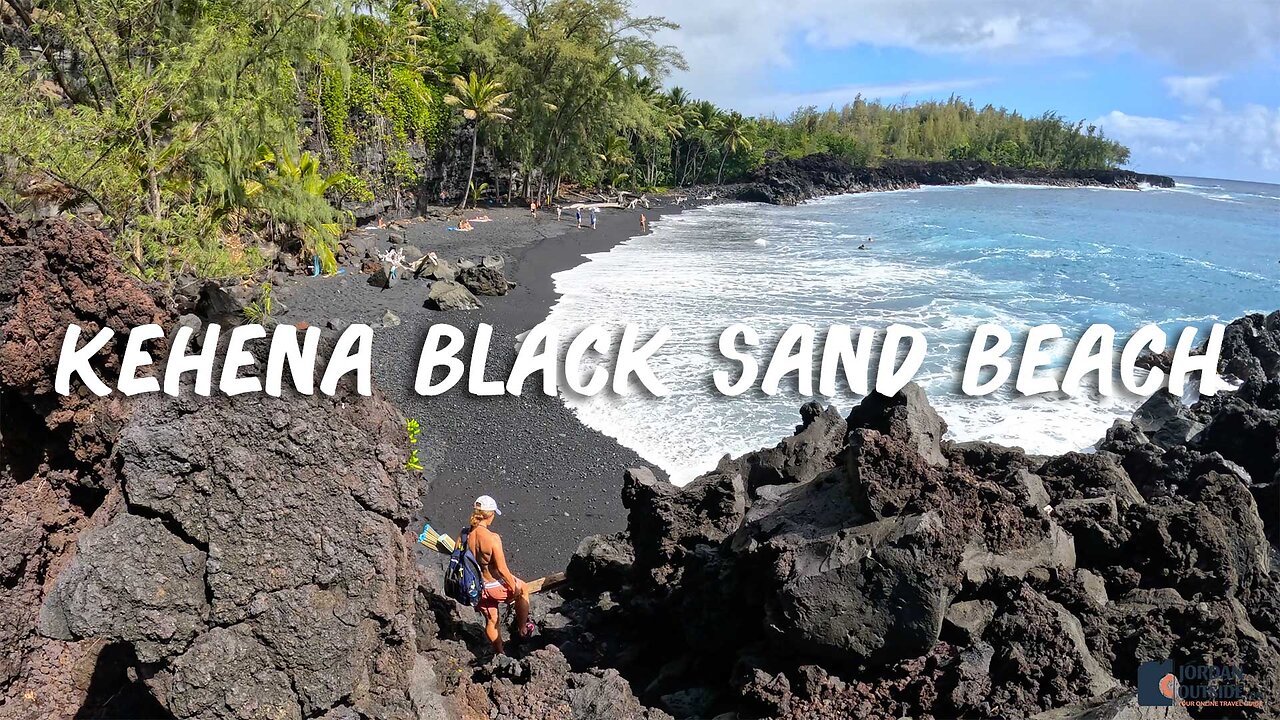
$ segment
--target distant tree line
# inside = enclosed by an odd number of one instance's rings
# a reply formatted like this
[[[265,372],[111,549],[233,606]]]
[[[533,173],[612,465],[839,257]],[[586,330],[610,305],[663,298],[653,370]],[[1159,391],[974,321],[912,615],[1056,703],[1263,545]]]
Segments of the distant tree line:
[[[675,26],[661,17],[634,16],[627,0],[361,0],[43,0],[0,0],[0,199],[19,210],[76,212],[112,231],[135,272],[152,277],[246,275],[264,266],[271,247],[315,258],[330,272],[337,241],[353,219],[339,208],[380,199],[408,212],[412,198],[435,195],[444,184],[453,203],[558,197],[567,186],[639,191],[740,179],[774,154],[797,156],[826,150],[861,165],[896,158],[978,158],[1015,166],[1046,168],[1109,167],[1127,162],[1128,151],[1096,130],[1049,113],[1033,118],[960,100],[888,105],[857,98],[841,109],[804,108],[785,118],[749,118],[662,84],[671,71],[686,67],[678,49],[658,42],[659,32]],[[461,158],[468,171],[441,181],[443,163]]]
[[[797,110],[784,120],[769,118],[759,120],[759,132],[768,147],[793,157],[828,151],[859,165],[874,164],[886,159],[978,159],[1009,166],[1044,169],[1112,168],[1128,163],[1129,149],[1104,135],[1097,126],[1080,121],[1072,123],[1052,111],[1030,119],[1017,112],[988,105],[978,110],[973,103],[953,95],[948,100],[888,105],[858,97],[841,108],[821,111],[811,106]]]

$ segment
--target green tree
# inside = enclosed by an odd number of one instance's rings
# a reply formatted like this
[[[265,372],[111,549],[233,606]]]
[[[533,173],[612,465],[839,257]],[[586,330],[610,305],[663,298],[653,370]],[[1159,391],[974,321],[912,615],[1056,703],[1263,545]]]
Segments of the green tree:
[[[24,191],[31,178],[43,178],[66,209],[91,207],[89,215],[116,232],[138,271],[149,274],[218,248],[206,245],[208,236],[219,234],[218,222],[236,222],[246,216],[229,205],[245,199],[238,188],[256,160],[256,148],[265,144],[297,153],[300,129],[295,80],[320,58],[343,54],[344,8],[320,0],[292,1],[211,0],[203,3],[172,3],[155,0],[119,3],[108,0],[47,0],[27,11],[22,0],[9,0],[9,6],[21,19],[21,30],[9,35],[0,87],[5,109],[0,115],[0,152],[17,160],[16,170],[5,177],[11,192],[27,204],[45,201]],[[230,244],[226,251],[243,255]]]
[[[446,104],[458,108],[464,117],[472,123],[472,137],[469,167],[466,187],[471,187],[474,174],[479,131],[482,125],[489,123],[498,123],[510,120],[511,109],[503,106],[510,96],[511,92],[504,92],[502,83],[488,75],[480,76],[473,70],[468,77],[456,76],[452,80],[454,92],[444,97]],[[464,194],[459,207],[465,207],[467,198]]]
[[[641,75],[659,79],[672,67],[685,67],[676,49],[659,44],[652,38],[661,30],[676,27],[662,18],[633,16],[626,0],[513,0],[509,3],[516,25],[503,47],[505,63],[500,67],[510,86],[521,88],[516,100],[517,121],[511,129],[514,145],[523,151],[525,193],[540,198],[556,195],[562,178],[567,175],[580,180],[597,180],[607,170],[597,156],[605,138],[616,133],[639,138],[652,122],[639,97],[645,92],[635,80]]]
[[[724,168],[726,160],[740,149],[751,149],[752,145],[747,136],[748,121],[740,113],[733,111],[724,117],[716,130],[715,135],[721,147],[721,159],[717,173],[717,184],[722,182]]]
[[[613,135],[606,140],[603,150],[596,156],[605,164],[606,172],[606,180],[610,186],[615,186],[620,182],[628,177],[627,172],[633,161],[630,151],[630,145],[622,135]]]

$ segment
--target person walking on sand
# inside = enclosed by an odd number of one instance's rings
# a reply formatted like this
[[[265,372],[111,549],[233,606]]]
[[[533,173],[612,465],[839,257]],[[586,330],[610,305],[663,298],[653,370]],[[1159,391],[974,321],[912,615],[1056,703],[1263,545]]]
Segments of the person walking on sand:
[[[595,207],[592,207],[590,211],[590,226],[592,230],[597,230],[597,212]]]
[[[640,216],[640,224],[642,233],[647,232],[647,219],[643,212]]]
[[[499,626],[500,618],[500,607],[505,604],[514,604],[516,613],[516,631],[521,638],[531,637],[535,627],[529,619],[530,598],[526,584],[513,574],[507,566],[501,537],[490,529],[496,517],[502,513],[493,497],[486,495],[476,498],[469,522],[467,546],[474,556],[481,571],[484,586],[478,607],[486,622],[485,633],[497,654],[504,654],[504,647]]]
[[[530,206],[531,214],[532,218],[536,220],[537,216],[538,203],[535,201],[531,201]]]
[[[556,207],[556,220],[558,223],[562,221],[562,215],[563,207],[557,204]]]

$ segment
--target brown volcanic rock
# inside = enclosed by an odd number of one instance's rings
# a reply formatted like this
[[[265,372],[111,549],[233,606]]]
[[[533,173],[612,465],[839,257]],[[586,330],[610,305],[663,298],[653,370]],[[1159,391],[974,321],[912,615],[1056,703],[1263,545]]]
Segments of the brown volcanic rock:
[[[124,513],[108,526],[87,531],[80,536],[75,560],[59,576],[57,584],[48,597],[40,626],[46,636],[69,640],[98,637],[106,637],[131,643],[142,662],[154,662],[182,650],[208,622],[209,605],[205,592],[206,556],[168,531],[160,521]]]
[[[131,402],[117,396],[99,398],[84,390],[63,397],[53,392],[56,365],[67,325],[77,322],[88,337],[104,326],[122,333],[137,324],[165,322],[172,316],[168,304],[124,272],[113,254],[111,240],[83,223],[54,220],[28,222],[0,213],[0,408],[0,544],[6,549],[0,564],[0,648],[0,716],[37,718],[72,715],[84,704],[104,642],[99,640],[68,641],[43,638],[37,632],[40,608],[50,585],[44,581],[62,570],[75,548],[77,535],[114,485],[107,459],[118,431],[130,414]],[[118,366],[125,339],[118,335],[94,361],[104,376]]]
[[[660,710],[645,707],[634,697],[626,680],[612,669],[575,673],[559,650],[553,646],[533,651],[518,661],[503,657],[480,667],[473,676],[460,678],[460,684],[447,695],[448,703],[458,716],[466,720],[496,717],[511,720],[593,720],[604,718],[623,720],[668,720],[671,716]]]
[[[0,347],[0,380],[10,392],[18,392],[44,419],[50,430],[69,425],[71,448],[80,462],[92,462],[106,453],[120,418],[128,413],[104,406],[110,402],[84,392],[61,397],[53,392],[54,372],[68,324],[80,324],[82,343],[106,326],[118,333],[93,363],[103,377],[111,377],[118,368],[127,332],[137,325],[168,322],[173,316],[169,305],[125,272],[113,254],[110,238],[80,223],[55,220],[27,223],[10,216],[0,216],[0,289],[0,308],[11,305],[3,320],[3,343]]]

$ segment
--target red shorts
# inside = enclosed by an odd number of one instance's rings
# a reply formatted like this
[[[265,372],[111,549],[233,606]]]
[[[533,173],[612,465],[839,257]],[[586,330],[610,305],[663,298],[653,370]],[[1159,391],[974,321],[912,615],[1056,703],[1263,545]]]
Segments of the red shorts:
[[[499,608],[503,604],[508,604],[514,602],[515,596],[513,592],[505,585],[498,581],[486,582],[478,605],[482,609],[488,608],[495,609]]]

